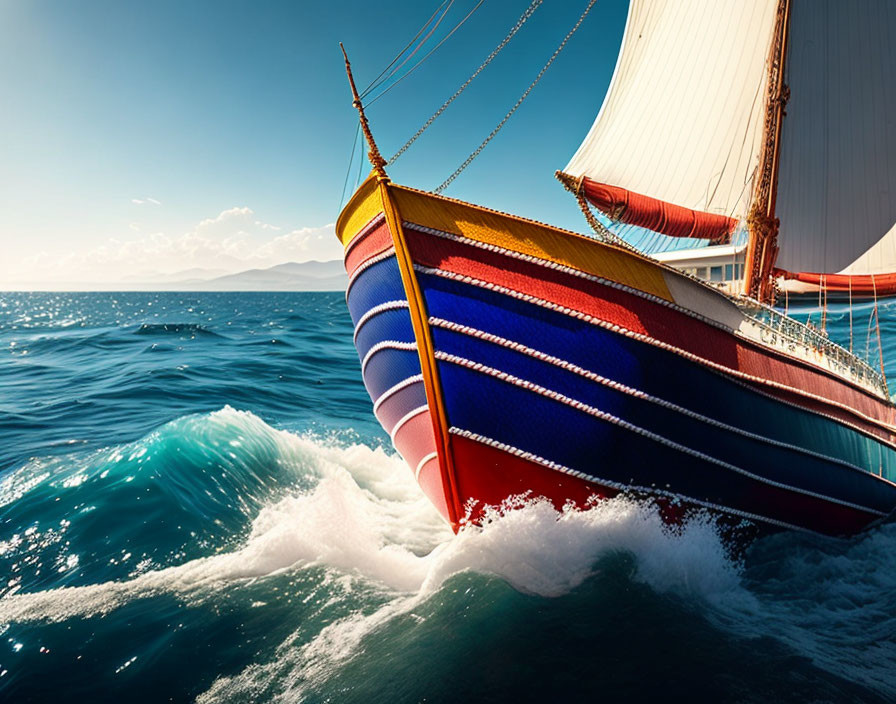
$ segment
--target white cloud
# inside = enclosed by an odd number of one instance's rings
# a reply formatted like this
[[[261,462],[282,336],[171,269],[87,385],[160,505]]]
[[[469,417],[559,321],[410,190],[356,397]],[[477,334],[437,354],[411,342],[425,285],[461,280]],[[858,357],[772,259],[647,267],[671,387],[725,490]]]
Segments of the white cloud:
[[[141,205],[148,203],[155,205],[161,205],[161,202],[156,199],[149,197],[141,199],[133,198],[131,200],[132,204]]]
[[[83,251],[41,252],[18,263],[9,273],[15,280],[48,283],[66,281],[107,283],[138,278],[142,275],[169,274],[195,267],[235,272],[250,268],[264,268],[291,261],[326,260],[342,257],[342,247],[336,238],[334,224],[293,229],[284,234],[273,235],[284,228],[262,222],[249,207],[234,207],[202,220],[189,231],[173,236],[163,232],[141,234],[139,223],[130,223],[129,228],[133,233],[109,239],[100,245]]]

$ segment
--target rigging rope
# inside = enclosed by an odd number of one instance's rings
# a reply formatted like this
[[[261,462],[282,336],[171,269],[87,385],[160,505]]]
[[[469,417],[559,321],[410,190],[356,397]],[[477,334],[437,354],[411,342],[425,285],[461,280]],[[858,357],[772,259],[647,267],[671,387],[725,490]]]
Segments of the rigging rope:
[[[498,133],[509,119],[525,100],[553,62],[561,52],[569,40],[576,32],[596,2],[596,0],[590,0],[579,19],[565,37],[530,85],[504,117],[479,146],[441,185],[434,190],[436,194],[440,193],[457,178],[482,151],[485,147]]]
[[[879,352],[880,373],[886,386],[886,376],[884,368],[884,363],[880,327],[878,301],[874,274],[871,274],[871,280],[873,288],[874,300],[874,312],[876,323],[876,329]]]
[[[433,29],[423,42],[429,37],[447,13],[453,3],[454,0],[444,0],[425,23],[421,27],[416,34],[408,43],[393,59],[373,81],[364,90],[360,95],[361,99],[383,82],[379,81],[394,65],[405,52],[411,47],[439,13],[442,12],[442,16],[438,21]],[[399,66],[387,76],[384,80],[386,80],[398,70]],[[419,47],[412,54],[416,52]]]
[[[537,8],[542,4],[543,0],[533,0],[529,6],[519,18],[504,38],[486,58],[475,71],[441,106],[391,158],[389,162],[394,163],[423,133],[470,84],[481,72],[500,52],[525,23],[534,13]]]
[[[358,143],[358,138],[360,131],[360,122],[356,127],[350,159],[348,164],[343,186],[342,193],[340,199],[339,210],[341,210],[342,206],[345,202],[345,195],[351,172]]]
[[[850,336],[850,344],[849,349],[850,353],[853,353],[853,309],[852,286],[852,278],[850,275],[849,280],[849,314]]]
[[[573,194],[584,216],[599,240],[625,248],[631,251],[638,251],[634,246],[604,225],[592,211],[583,191],[582,185],[584,180],[584,176],[576,179],[560,171],[556,171],[555,176],[567,190]]]
[[[484,0],[479,0],[475,6],[470,11],[460,22],[425,55],[420,60],[393,83],[378,94],[367,103],[366,108],[373,104],[381,98],[393,88],[409,76],[421,65],[459,29],[479,8],[483,4]],[[432,33],[430,33],[420,44],[419,49]],[[401,67],[397,67],[390,75],[391,76]],[[400,65],[404,65],[405,61]]]

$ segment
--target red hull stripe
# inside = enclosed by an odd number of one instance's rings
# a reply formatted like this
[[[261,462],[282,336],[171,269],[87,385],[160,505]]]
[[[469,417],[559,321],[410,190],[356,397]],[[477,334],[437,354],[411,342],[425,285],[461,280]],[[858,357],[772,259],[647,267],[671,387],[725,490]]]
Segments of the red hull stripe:
[[[433,431],[432,419],[428,408],[424,406],[408,414],[396,424],[392,434],[393,444],[412,470],[429,454],[436,451],[435,441]]]
[[[451,520],[447,506],[445,496],[445,491],[442,484],[442,478],[440,466],[437,459],[432,459],[423,463],[417,476],[417,481],[423,492],[430,501],[446,521],[451,522]]]
[[[822,287],[826,290],[836,292],[851,293],[858,296],[888,296],[896,294],[896,273],[885,273],[877,275],[855,275],[820,273],[804,272],[792,272],[776,269],[775,274],[786,279],[790,279]]]
[[[368,259],[384,251],[392,246],[392,238],[385,221],[384,215],[380,213],[352,240],[344,254],[344,263],[346,271],[350,276],[354,273],[358,266]]]
[[[842,423],[896,448],[896,440],[891,427],[861,414],[847,406],[828,401],[816,395],[780,385],[773,381],[730,369],[648,336],[630,331],[621,326],[612,324],[590,315],[499,286],[449,272],[421,267],[420,272],[450,279],[496,292],[573,317],[675,354],[701,365],[746,387],[775,399]],[[815,406],[801,403],[805,399],[815,402]],[[824,408],[823,412],[817,408]]]
[[[389,248],[365,260],[358,264],[349,276],[349,281],[346,290],[346,300],[348,300],[353,287],[363,273],[372,266],[395,256],[394,249],[390,246]]]
[[[620,187],[603,184],[584,177],[583,184],[583,192],[586,198],[599,209],[615,220],[645,228],[668,236],[728,241],[730,234],[737,228],[738,220],[729,217],[691,209],[646,196]]]
[[[412,410],[418,407],[426,401],[422,375],[418,375],[415,381],[405,385],[393,392],[387,391],[376,404],[374,412],[378,420],[387,433],[391,434],[398,422]]]
[[[777,355],[736,338],[732,334],[708,325],[681,312],[656,305],[650,301],[610,286],[572,276],[564,272],[511,258],[494,252],[477,249],[452,240],[432,236],[406,229],[416,261],[427,268],[476,279],[489,288],[498,286],[591,316],[605,322],[654,339],[728,370],[744,373],[756,381],[769,380],[787,390],[832,402],[848,412],[855,407],[865,419],[885,424],[887,440],[892,434],[892,409],[876,398],[820,371],[783,360]]]
[[[707,509],[788,529],[807,530],[801,526],[730,507],[693,499],[662,489],[621,484],[599,478],[558,464],[504,444],[458,428],[451,428],[455,456],[458,461],[458,481],[463,492],[486,505],[498,506],[508,496],[529,494],[532,498],[545,496],[559,509],[571,501],[577,506],[584,507],[595,496],[602,498],[611,497],[623,492],[637,495],[661,497],[696,508]],[[848,524],[867,525],[867,519],[847,519]]]

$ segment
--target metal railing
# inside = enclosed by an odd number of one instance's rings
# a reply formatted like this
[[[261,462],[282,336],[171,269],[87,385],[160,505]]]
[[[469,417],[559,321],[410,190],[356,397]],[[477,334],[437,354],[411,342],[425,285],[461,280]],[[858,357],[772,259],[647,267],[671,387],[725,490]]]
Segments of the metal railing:
[[[742,297],[735,301],[740,309],[761,328],[760,337],[765,344],[776,345],[781,342],[790,347],[798,346],[821,353],[831,370],[847,374],[860,383],[874,387],[888,397],[889,391],[883,375],[866,361],[828,338],[826,334],[753,299]]]

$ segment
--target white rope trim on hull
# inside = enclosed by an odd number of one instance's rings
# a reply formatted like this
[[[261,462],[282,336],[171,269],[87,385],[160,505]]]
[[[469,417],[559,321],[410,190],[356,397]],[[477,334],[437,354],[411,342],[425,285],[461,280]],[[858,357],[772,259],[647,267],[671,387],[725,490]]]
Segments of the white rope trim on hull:
[[[367,353],[361,363],[361,367],[362,377],[366,372],[366,368],[371,358],[376,354],[381,351],[388,349],[403,351],[417,351],[417,346],[416,342],[404,342],[391,340],[387,340],[374,344]]]
[[[361,274],[373,265],[385,260],[395,255],[394,245],[390,247],[379,254],[366,260],[354,271],[349,280],[345,295],[346,302],[347,302],[353,286]]]
[[[748,431],[701,414],[595,373],[569,362],[510,340],[467,326],[439,318],[431,317],[429,323],[433,326],[460,333],[504,347],[563,369],[594,382],[608,387],[614,390],[652,403],[718,428],[761,442],[810,456],[821,460],[840,465],[874,479],[896,486],[893,482],[840,458],[832,457],[806,448],[781,441]]]
[[[405,388],[415,383],[423,382],[423,375],[421,373],[407,378],[399,382],[382,393],[373,404],[373,411],[375,415],[382,404],[389,398]]]
[[[864,393],[870,393],[863,385],[831,370],[805,359],[799,359],[743,334],[720,322],[674,302],[636,288],[582,271],[569,266],[462,236],[409,222],[403,224],[410,229],[536,265],[544,268],[558,271],[628,293],[671,309],[716,328],[734,335],[741,340],[776,355],[805,365],[817,371],[847,384]],[[738,309],[737,313],[743,321],[756,322]],[[874,398],[883,400],[879,394],[871,393]]]
[[[409,309],[409,303],[405,300],[392,300],[377,305],[368,310],[359,320],[355,328],[353,335],[353,344],[356,344],[358,335],[363,325],[373,318],[382,313],[394,310],[405,309]]]
[[[719,466],[758,482],[784,490],[804,495],[878,516],[886,516],[884,512],[759,476],[745,469],[674,441],[577,400],[480,363],[473,362],[457,356],[442,352],[436,352],[435,356],[437,360],[455,364],[492,377],[547,398],[651,440],[676,451]]]
[[[755,376],[711,361],[651,337],[608,322],[588,314],[495,284],[459,274],[416,264],[414,269],[421,273],[437,276],[492,291],[566,315],[660,348],[716,370],[724,376],[736,377],[795,394],[839,408],[889,433],[896,433],[896,427],[866,415],[860,411],[833,400],[765,378]],[[845,424],[895,449],[896,445],[848,422],[818,411],[791,404],[806,411],[816,413]]]
[[[428,405],[423,405],[409,412],[397,422],[390,434],[390,438],[392,441],[393,446],[395,446],[395,438],[402,427],[415,417],[429,411]]]
[[[415,478],[419,483],[419,478],[422,468],[430,461],[438,458],[438,453],[434,451],[424,456],[417,465],[414,471]]]
[[[385,212],[380,212],[371,219],[367,224],[363,226],[344,249],[343,260],[347,259],[352,250],[371,232],[385,220]]]
[[[451,427],[448,433],[486,445],[540,465],[589,482],[602,485],[615,490],[626,492],[634,491],[663,496],[676,500],[688,502],[709,509],[731,514],[745,519],[764,522],[784,528],[801,531],[814,532],[809,529],[775,519],[704,501],[666,490],[653,487],[643,487],[631,484],[623,484],[609,480],[605,480],[565,466],[490,438],[456,427]]]

